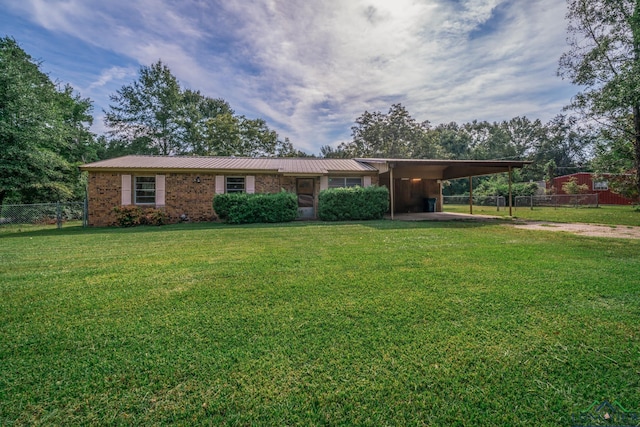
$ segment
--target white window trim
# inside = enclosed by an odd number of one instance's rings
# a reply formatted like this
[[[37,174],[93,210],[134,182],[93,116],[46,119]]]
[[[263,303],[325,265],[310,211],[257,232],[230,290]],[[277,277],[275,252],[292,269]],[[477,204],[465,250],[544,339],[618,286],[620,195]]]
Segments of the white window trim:
[[[247,191],[247,181],[245,176],[225,176],[225,183],[224,187],[225,193],[246,193]],[[228,191],[228,179],[230,178],[239,178],[243,179],[243,187],[244,187],[242,191]]]
[[[121,204],[124,206],[131,205],[132,199],[132,179],[131,175],[121,175]]]
[[[155,205],[157,194],[157,181],[155,175],[138,175],[133,178],[133,197],[135,205],[150,206]],[[138,202],[138,195],[136,187],[136,182],[138,178],[154,178],[154,202]]]
[[[350,179],[358,179],[361,181],[360,182],[359,186],[363,186],[364,182],[362,181],[364,181],[362,176],[330,176],[328,179],[328,188],[344,188],[355,187],[353,186],[347,186],[347,180]],[[340,179],[344,180],[343,185],[337,186],[331,186],[331,181],[334,180],[338,180]]]
[[[329,177],[325,175],[320,177],[320,191],[325,190],[329,188],[329,183],[328,185],[329,179]]]
[[[225,185],[226,181],[224,175],[216,175],[215,182],[215,193],[218,194],[224,194],[225,192]]]
[[[156,207],[161,207],[165,206],[165,198],[166,190],[165,192],[166,186],[165,175],[156,175],[156,186],[155,203]]]
[[[254,176],[249,175],[245,177],[245,192],[248,194],[254,194],[255,192],[255,176]]]
[[[593,183],[592,187],[594,191],[606,191],[609,189],[608,185],[608,181],[604,180],[602,181],[593,181]],[[601,184],[602,185],[597,185],[597,184]]]

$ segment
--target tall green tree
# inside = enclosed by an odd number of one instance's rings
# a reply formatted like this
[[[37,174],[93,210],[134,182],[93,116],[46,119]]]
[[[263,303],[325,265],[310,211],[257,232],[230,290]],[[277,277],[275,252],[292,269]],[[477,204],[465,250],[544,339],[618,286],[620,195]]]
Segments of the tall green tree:
[[[225,100],[206,97],[196,90],[182,89],[178,81],[167,66],[160,61],[148,67],[141,67],[137,82],[124,86],[111,97],[110,111],[106,112],[105,123],[112,138],[107,147],[107,152],[114,155],[135,154],[232,156],[274,156],[287,150],[285,143],[279,140],[277,133],[269,128],[263,119],[250,119],[241,115],[237,115]]]
[[[166,65],[159,61],[149,67],[142,67],[139,72],[139,79],[130,85],[125,85],[114,94],[110,96],[110,111],[106,112],[105,123],[109,130],[110,135],[133,146],[146,147],[146,152],[137,154],[159,154],[164,155],[175,154],[183,149],[179,112],[181,108],[181,89],[177,80]]]
[[[429,146],[431,141],[425,139],[429,126],[428,122],[418,123],[401,104],[393,104],[387,114],[376,112],[371,113],[366,111],[356,119],[356,124],[352,128],[352,141],[339,145],[338,150],[349,153],[349,157],[376,157],[409,158],[413,157],[420,151],[431,154],[433,148]]]
[[[629,139],[633,147],[633,161],[636,169],[635,184],[640,196],[640,0],[568,0],[568,12],[569,50],[563,54],[560,60],[559,74],[584,88],[575,98],[571,106],[582,113],[586,117],[592,119],[605,126],[615,128]],[[623,119],[628,116],[633,118],[629,121]]]
[[[570,173],[587,168],[594,140],[592,135],[585,128],[581,128],[576,117],[563,115],[558,115],[544,125],[544,134],[533,142],[532,153],[527,157],[534,162],[531,171],[537,171],[537,175],[534,179],[542,179],[546,172],[545,167],[552,161],[560,175]]]
[[[220,98],[216,99],[204,96],[198,91],[187,89],[181,93],[180,110],[178,114],[178,120],[181,127],[182,137],[182,144],[181,154],[188,153],[199,155],[215,155],[215,142],[211,140],[211,125],[210,121],[214,121],[220,117],[231,117],[235,114],[228,102]]]
[[[7,200],[18,203],[26,203],[65,200],[81,197],[83,191],[77,168],[78,163],[95,159],[97,146],[88,128],[91,123],[91,101],[78,96],[69,85],[60,90],[40,68],[40,64],[24,51],[13,38],[6,37],[0,40],[0,205]]]
[[[591,162],[594,170],[600,174],[607,174],[607,180],[611,190],[628,198],[633,199],[637,199],[639,195],[639,190],[636,184],[636,176],[634,166],[634,149],[633,145],[625,133],[620,131],[623,126],[611,127],[601,128],[595,146],[595,155]],[[630,116],[625,118],[629,122],[634,119]]]

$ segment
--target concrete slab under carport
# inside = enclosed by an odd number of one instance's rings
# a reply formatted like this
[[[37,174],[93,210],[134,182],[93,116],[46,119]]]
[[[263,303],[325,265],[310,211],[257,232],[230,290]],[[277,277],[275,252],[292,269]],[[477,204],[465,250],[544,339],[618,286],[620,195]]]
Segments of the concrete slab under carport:
[[[394,214],[393,220],[400,221],[470,221],[481,222],[501,220],[503,217],[487,215],[477,215],[460,213],[442,212],[418,212],[416,213],[398,213]],[[391,219],[390,214],[385,215],[385,219]]]

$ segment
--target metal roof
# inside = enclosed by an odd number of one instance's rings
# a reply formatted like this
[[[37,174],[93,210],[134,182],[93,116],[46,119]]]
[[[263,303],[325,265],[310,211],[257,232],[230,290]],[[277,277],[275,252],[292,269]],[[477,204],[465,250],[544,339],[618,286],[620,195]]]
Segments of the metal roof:
[[[402,159],[380,158],[359,158],[355,160],[376,166],[380,173],[389,173],[392,168],[393,176],[397,178],[425,178],[449,180],[472,176],[479,176],[507,172],[513,168],[520,168],[533,162],[529,161],[503,160],[459,160],[437,159]]]
[[[405,159],[383,158],[356,158],[357,161],[372,164],[394,163],[397,165],[433,166],[444,165],[448,166],[455,165],[484,166],[488,167],[499,166],[506,166],[521,167],[533,163],[532,161],[510,160],[463,160],[441,159]]]
[[[366,163],[351,159],[286,158],[256,158],[222,157],[178,156],[150,156],[130,155],[82,165],[80,169],[89,171],[128,170],[159,170],[240,171],[273,172],[289,174],[326,174],[332,172],[377,172],[376,168]]]

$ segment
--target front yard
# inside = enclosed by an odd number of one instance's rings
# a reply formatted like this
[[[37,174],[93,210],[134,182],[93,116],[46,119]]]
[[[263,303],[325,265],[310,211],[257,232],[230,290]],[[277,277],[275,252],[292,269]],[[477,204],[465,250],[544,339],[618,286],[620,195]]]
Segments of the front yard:
[[[285,225],[230,226],[215,224],[195,224],[127,229],[0,230],[0,425],[170,424],[269,425],[570,425],[572,415],[605,398],[638,412],[640,407],[640,278],[640,241],[596,238],[512,228],[498,223],[406,223],[378,221],[362,223],[293,223]]]

